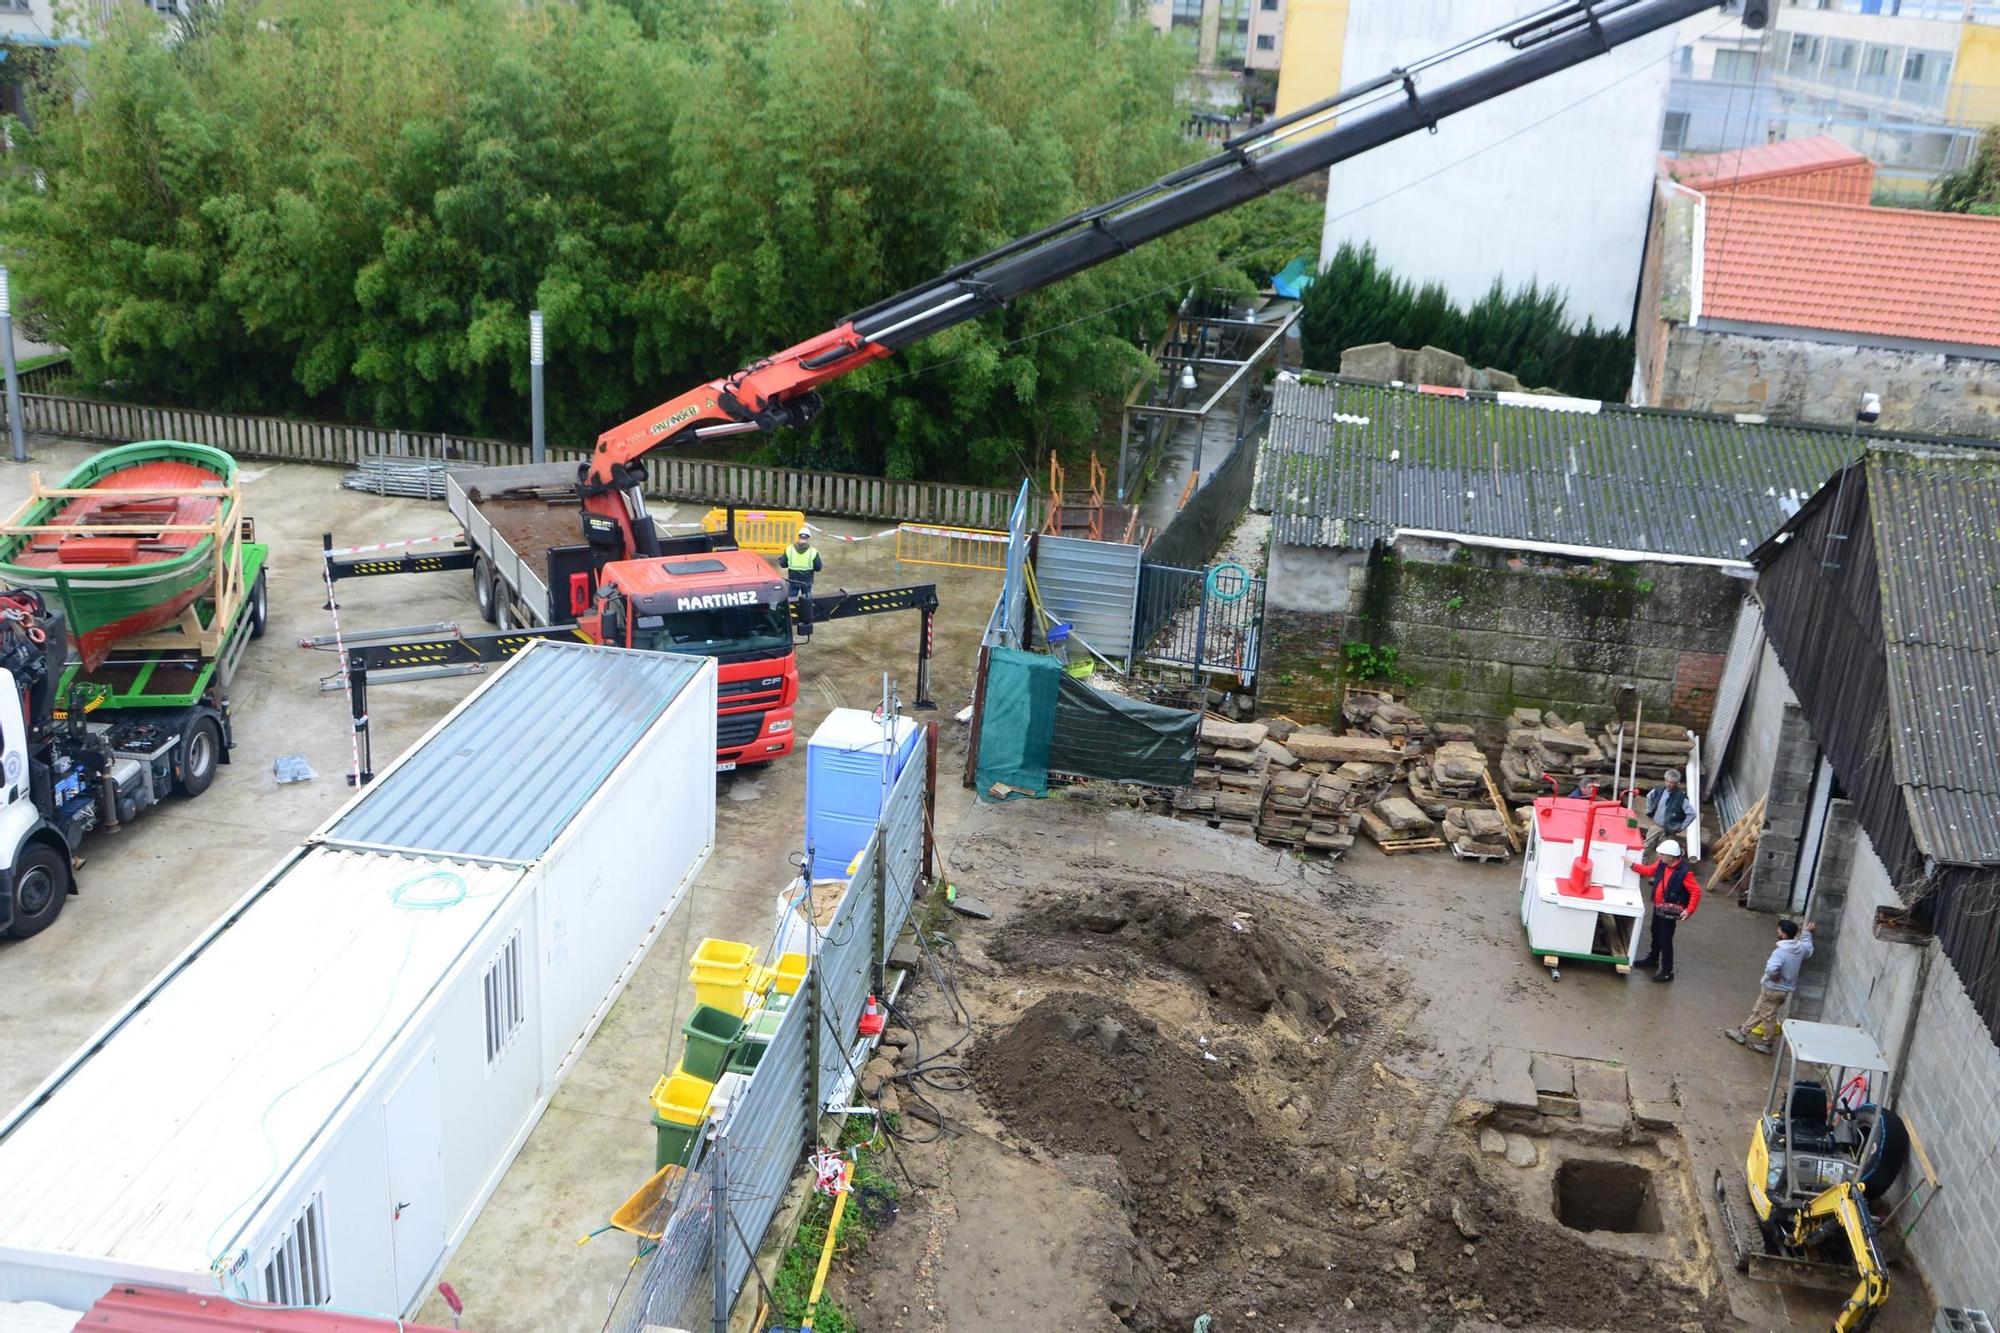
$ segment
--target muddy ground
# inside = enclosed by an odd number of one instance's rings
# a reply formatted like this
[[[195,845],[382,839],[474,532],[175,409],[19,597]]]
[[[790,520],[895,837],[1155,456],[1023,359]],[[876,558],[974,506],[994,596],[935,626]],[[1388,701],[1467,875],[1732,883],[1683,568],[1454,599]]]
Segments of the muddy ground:
[[[1428,944],[1434,924],[1465,916],[1431,886],[1440,877],[1475,895],[1480,933],[1504,923],[1514,872],[1506,867],[1407,867],[1373,855],[1341,867],[1314,866],[1224,835],[1126,812],[1114,798],[970,812],[943,850],[952,880],[995,910],[992,922],[945,917],[952,945],[898,1007],[901,1073],[885,1099],[903,1114],[897,1161],[910,1195],[895,1221],[833,1288],[863,1329],[1197,1329],[1345,1329],[1687,1329],[1812,1326],[1828,1311],[1823,1298],[1744,1293],[1713,1255],[1691,1148],[1674,1127],[1592,1136],[1574,1121],[1548,1121],[1518,1164],[1501,1156],[1486,1107],[1469,1099],[1496,1032],[1545,1043],[1568,1007],[1662,1003],[1662,993],[1617,979],[1554,987],[1502,940],[1487,978]],[[1571,1229],[1557,1220],[1556,1187],[1572,1158],[1646,1180],[1646,1236]],[[1902,1308],[1891,1327],[1924,1327],[1921,1310]],[[1607,1045],[1597,1022],[1583,1047]]]

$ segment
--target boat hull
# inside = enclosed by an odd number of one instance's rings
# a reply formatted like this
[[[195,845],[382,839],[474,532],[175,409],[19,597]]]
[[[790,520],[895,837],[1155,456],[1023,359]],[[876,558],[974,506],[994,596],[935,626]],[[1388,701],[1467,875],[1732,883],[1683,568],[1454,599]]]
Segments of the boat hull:
[[[74,644],[86,671],[95,670],[120,643],[170,627],[215,588],[218,541],[235,521],[235,461],[225,452],[198,445],[158,441],[119,447],[95,455],[67,476],[60,490],[126,492],[123,496],[44,496],[31,501],[0,536],[0,581],[37,592],[64,610]]]

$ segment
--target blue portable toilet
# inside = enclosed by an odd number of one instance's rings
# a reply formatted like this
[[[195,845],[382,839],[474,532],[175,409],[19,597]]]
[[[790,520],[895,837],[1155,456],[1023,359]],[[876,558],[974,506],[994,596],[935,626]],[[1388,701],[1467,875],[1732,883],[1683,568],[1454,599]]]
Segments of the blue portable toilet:
[[[893,745],[883,722],[868,710],[836,708],[815,731],[807,744],[806,795],[806,834],[815,856],[809,873],[813,879],[847,878],[847,867],[873,834],[887,788],[891,787],[915,751],[919,732],[916,721],[903,715],[894,718]]]

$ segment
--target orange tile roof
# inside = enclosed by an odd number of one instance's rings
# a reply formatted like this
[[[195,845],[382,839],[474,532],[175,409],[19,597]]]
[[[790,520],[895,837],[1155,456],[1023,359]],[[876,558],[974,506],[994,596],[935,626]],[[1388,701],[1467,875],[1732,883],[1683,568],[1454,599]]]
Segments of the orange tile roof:
[[[1706,196],[1699,315],[1759,324],[1940,342],[2000,347],[2000,218],[1728,194]]]
[[[1740,186],[1758,181],[1859,165],[1873,166],[1869,158],[1831,136],[1823,135],[1804,139],[1773,142],[1737,150],[1678,158],[1661,158],[1662,171],[1689,188],[1705,191],[1721,187]]]

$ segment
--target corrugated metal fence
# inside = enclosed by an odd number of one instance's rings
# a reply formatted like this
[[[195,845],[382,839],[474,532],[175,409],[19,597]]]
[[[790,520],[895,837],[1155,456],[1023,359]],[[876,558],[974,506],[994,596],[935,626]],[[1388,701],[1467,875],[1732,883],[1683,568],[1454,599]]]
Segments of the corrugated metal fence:
[[[241,457],[359,466],[367,456],[434,458],[481,465],[517,465],[533,461],[528,444],[434,433],[401,431],[24,393],[21,400],[25,432],[111,444],[164,438],[211,445]],[[758,466],[656,454],[646,459],[648,494],[662,498],[804,511],[816,514],[914,521],[974,528],[1002,528],[1018,496],[1013,490]],[[551,446],[551,459],[583,459],[585,450]],[[1029,498],[1029,521],[1039,519],[1039,501]]]
[[[922,871],[927,755],[922,743],[895,782],[874,835],[864,849],[853,879],[824,935],[808,976],[743,1093],[686,1174],[668,1204],[667,1223],[641,1280],[627,1289],[606,1326],[630,1333],[648,1328],[721,1329],[738,1293],[750,1278],[755,1255],[815,1132],[821,1109],[845,1107],[856,1083],[860,1058],[853,1035],[879,967],[910,916]]]
[[[1128,668],[1133,646],[1134,615],[1139,586],[1142,548],[1136,545],[1044,535],[1037,540],[1034,563],[1036,586],[1043,608],[1059,622],[1068,623],[1090,648]]]

